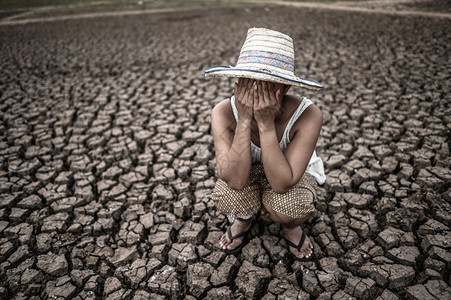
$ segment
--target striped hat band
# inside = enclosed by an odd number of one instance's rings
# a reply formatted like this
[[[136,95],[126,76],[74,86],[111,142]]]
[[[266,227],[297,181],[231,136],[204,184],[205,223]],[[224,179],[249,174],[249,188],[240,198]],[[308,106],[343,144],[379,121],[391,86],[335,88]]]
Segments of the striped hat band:
[[[313,80],[296,77],[294,74],[294,50],[292,38],[282,33],[276,31],[263,28],[249,28],[246,39],[241,49],[237,63],[235,67],[229,66],[214,66],[206,69],[204,73],[206,77],[216,77],[220,76],[235,77],[241,77],[274,82],[298,86],[314,90],[318,90],[325,85]]]
[[[294,63],[293,59],[284,55],[265,51],[251,50],[249,51],[245,51],[241,53],[236,66],[239,67],[240,65],[247,64],[257,63],[258,64],[266,65],[292,72],[294,72]]]

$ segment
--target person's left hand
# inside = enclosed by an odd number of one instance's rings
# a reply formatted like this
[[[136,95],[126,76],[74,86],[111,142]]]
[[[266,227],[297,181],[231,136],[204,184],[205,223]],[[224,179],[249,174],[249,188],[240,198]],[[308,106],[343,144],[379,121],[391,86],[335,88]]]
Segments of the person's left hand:
[[[258,89],[254,94],[254,117],[260,130],[267,130],[275,127],[274,121],[276,116],[280,109],[282,94],[280,89],[275,90],[275,86],[273,83],[259,80],[254,88]]]

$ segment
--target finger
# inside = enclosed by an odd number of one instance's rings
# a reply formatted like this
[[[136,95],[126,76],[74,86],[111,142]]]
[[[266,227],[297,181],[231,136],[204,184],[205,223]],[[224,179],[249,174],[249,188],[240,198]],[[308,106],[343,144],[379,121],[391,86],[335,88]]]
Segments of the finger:
[[[241,102],[245,102],[244,101],[246,97],[246,85],[247,83],[245,78],[239,78],[239,92],[241,96]]]
[[[264,82],[260,81],[259,82],[258,90],[259,94],[259,105],[263,105],[266,104],[266,101],[264,93]]]
[[[243,82],[241,78],[239,78],[237,85],[237,94],[239,95],[240,99],[241,100],[243,93]]]
[[[246,99],[248,104],[250,104],[250,101],[252,97],[252,88],[253,80],[249,79],[247,79],[246,84]]]
[[[282,103],[281,102],[281,90],[279,89],[277,89],[275,93],[275,97],[278,104]]]
[[[243,92],[244,90],[247,94],[248,90],[249,81],[251,81],[247,78],[242,78],[243,86],[242,84]]]
[[[273,82],[271,85],[271,89],[269,91],[270,95],[272,98],[273,99],[278,103],[279,103],[279,99],[277,94],[277,90],[278,91],[280,91],[280,89],[276,89],[276,86]],[[279,92],[279,96],[281,93]]]
[[[252,101],[253,101],[252,105],[254,110],[255,110],[257,103],[258,105],[257,89],[257,84],[254,80],[254,82],[251,89],[252,91]]]
[[[253,105],[254,111],[258,109],[260,101],[259,100],[259,96],[258,81],[255,81],[254,86],[253,84],[254,98],[253,96],[254,101]]]
[[[237,84],[240,88],[243,84],[242,78],[238,78]]]
[[[264,82],[263,85],[263,93],[265,98],[266,104],[269,104],[272,99],[273,101],[273,99],[270,94],[270,88],[272,91],[271,87],[271,83],[267,82]]]
[[[254,109],[258,109],[260,103],[259,92],[260,94],[259,87],[259,83],[260,85],[259,81],[255,81],[254,88]]]
[[[245,94],[248,86],[249,79],[245,78],[241,78],[242,82],[241,87],[243,94]]]
[[[247,85],[247,89],[251,90],[249,89],[251,89],[254,82],[254,80],[250,79],[248,79]]]

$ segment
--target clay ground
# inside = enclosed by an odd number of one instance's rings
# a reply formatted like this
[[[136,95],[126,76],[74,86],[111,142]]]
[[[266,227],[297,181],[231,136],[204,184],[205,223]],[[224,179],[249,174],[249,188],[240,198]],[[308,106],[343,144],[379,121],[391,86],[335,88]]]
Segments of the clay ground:
[[[0,299],[412,299],[445,299],[450,297],[451,241],[451,181],[449,148],[451,124],[450,79],[450,18],[361,13],[270,5],[249,5],[227,6],[220,5],[151,14],[110,16],[0,26]],[[315,261],[295,264],[287,252],[279,227],[262,214],[252,240],[237,257],[225,255],[219,248],[218,239],[229,223],[217,212],[209,196],[216,181],[213,143],[210,131],[210,113],[213,106],[233,93],[230,79],[204,79],[202,70],[217,63],[234,65],[248,27],[269,27],[290,34],[295,39],[297,74],[327,84],[318,94],[295,88],[291,92],[311,98],[323,111],[324,123],[317,151],[324,161],[328,178],[319,193],[315,212],[304,228],[314,242]]]

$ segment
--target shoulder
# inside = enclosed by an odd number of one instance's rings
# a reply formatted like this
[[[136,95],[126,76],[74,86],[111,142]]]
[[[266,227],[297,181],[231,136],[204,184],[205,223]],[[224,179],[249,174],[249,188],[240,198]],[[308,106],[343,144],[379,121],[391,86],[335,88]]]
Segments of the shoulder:
[[[298,120],[308,119],[311,121],[320,121],[322,124],[322,113],[319,107],[314,104],[311,100],[305,97],[302,97],[294,95],[286,95],[284,99],[285,100],[288,107],[293,107],[295,111],[295,109],[304,102],[308,106],[301,115]]]
[[[214,106],[212,110],[212,117],[215,116],[226,116],[230,114],[233,116],[233,112],[230,100],[230,98],[228,98],[221,101]]]
[[[229,98],[223,100],[214,106],[213,110],[212,108],[211,119],[212,123],[220,123],[227,122],[228,124],[233,123],[231,122],[235,120],[234,118],[233,111],[230,100]]]
[[[307,117],[310,121],[315,122],[322,124],[323,118],[322,112],[320,108],[312,102],[311,103],[305,110],[303,114],[305,117],[306,119]],[[312,100],[305,98],[309,101],[311,101]]]
[[[306,105],[309,104],[305,109],[300,116],[293,125],[293,135],[297,132],[306,131],[320,131],[322,126],[323,118],[322,112],[318,106],[313,103],[310,99],[304,97],[292,96],[290,94],[291,101],[297,101],[298,105],[302,103],[302,102],[306,102]]]

